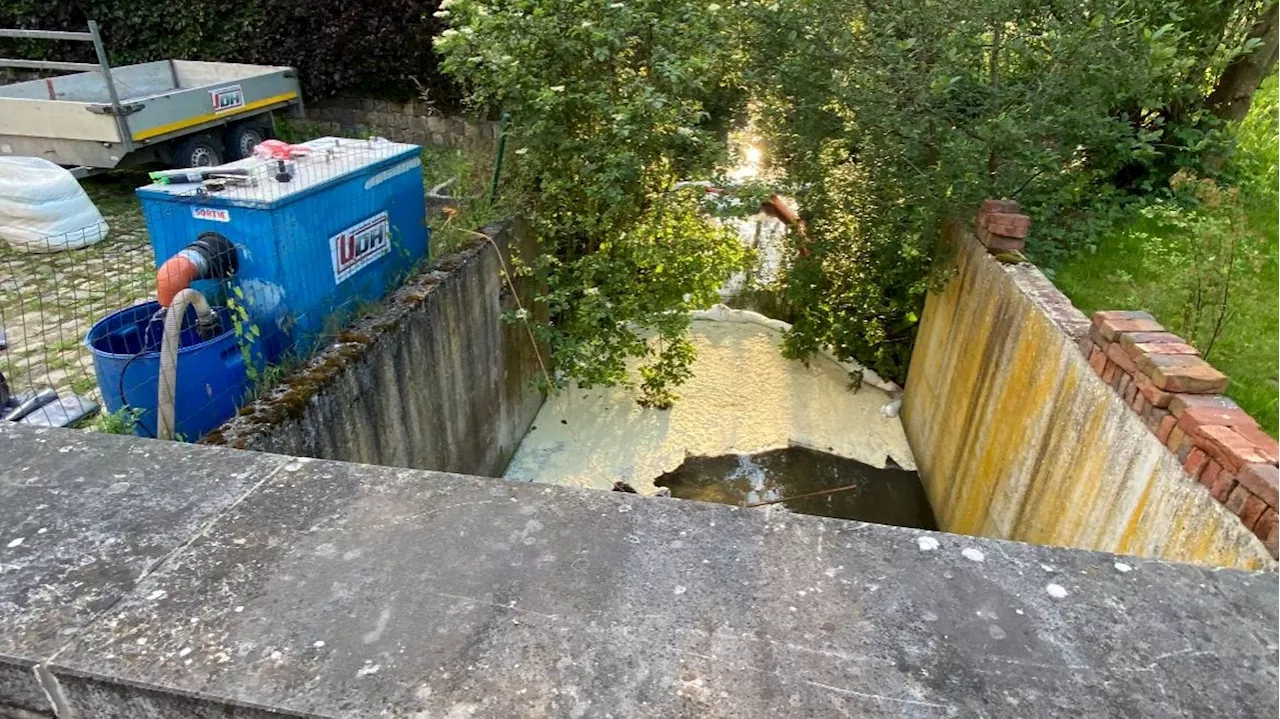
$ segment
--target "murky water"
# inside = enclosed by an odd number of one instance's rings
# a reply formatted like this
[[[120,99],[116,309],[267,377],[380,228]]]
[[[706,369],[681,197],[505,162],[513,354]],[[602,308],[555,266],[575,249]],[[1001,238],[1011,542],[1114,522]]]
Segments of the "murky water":
[[[935,519],[916,473],[899,469],[879,469],[849,459],[798,447],[751,455],[729,455],[714,457],[691,457],[675,470],[655,480],[655,485],[668,487],[674,497],[740,506],[783,499],[781,504],[792,512],[924,529],[937,529]],[[813,496],[794,498],[816,492],[852,486],[850,489]]]

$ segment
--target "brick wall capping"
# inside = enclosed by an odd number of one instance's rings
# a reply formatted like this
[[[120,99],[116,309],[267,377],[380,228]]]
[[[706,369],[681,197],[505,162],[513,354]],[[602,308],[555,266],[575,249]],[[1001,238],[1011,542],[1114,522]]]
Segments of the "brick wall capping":
[[[1130,332],[1121,334],[1118,340],[1122,346],[1126,348],[1132,344],[1143,343],[1167,343],[1186,344],[1185,340],[1181,337],[1173,333],[1165,331],[1156,331],[1152,332]]]
[[[997,235],[989,232],[982,228],[978,228],[976,235],[981,243],[990,250],[997,252],[1021,252],[1025,247],[1025,240]]]
[[[1167,408],[1171,403],[1174,395],[1156,387],[1146,375],[1139,373],[1134,376],[1134,382],[1151,406],[1158,408]]]
[[[1240,484],[1273,508],[1280,508],[1278,487],[1280,487],[1280,470],[1275,465],[1268,463],[1251,463],[1243,466],[1237,475],[1237,479]]]
[[[1096,327],[1109,320],[1149,320],[1154,322],[1156,318],[1148,312],[1139,310],[1102,310],[1094,313],[1091,318],[1092,322]]]
[[[1227,385],[1227,377],[1198,356],[1188,355],[1145,355],[1138,364],[1139,369],[1150,378],[1155,386],[1165,391],[1195,394],[1218,394],[1225,390]]]
[[[1178,425],[1190,434],[1194,434],[1202,427],[1212,425],[1218,425],[1230,427],[1256,427],[1256,420],[1239,408],[1229,409],[1223,408],[1197,407],[1187,409],[1175,415],[1178,420]]]
[[[1238,410],[1242,409],[1232,400],[1223,395],[1184,394],[1176,393],[1172,395],[1169,408],[1175,415],[1179,415],[1185,410],[1192,407],[1201,408],[1208,408],[1228,410]]]
[[[1234,473],[1238,472],[1244,465],[1256,463],[1268,463],[1268,458],[1248,441],[1230,427],[1217,425],[1207,425],[1199,428],[1192,437],[1195,446],[1204,451],[1222,464],[1224,468]]]
[[[1022,239],[1026,237],[1030,226],[1030,219],[1027,215],[1005,212],[982,213],[979,217],[978,227],[994,235],[1017,239]]]
[[[1172,342],[1150,343],[1134,343],[1124,344],[1123,340],[1129,335],[1121,334],[1121,342],[1117,345],[1132,359],[1139,361],[1144,357],[1156,355],[1178,355],[1199,356],[1199,351],[1188,344]]]
[[[1093,324],[1101,338],[1109,342],[1117,341],[1118,336],[1122,333],[1141,332],[1163,332],[1165,328],[1146,312],[1099,312],[1094,315]]]
[[[979,209],[979,216],[989,213],[1017,213],[1021,210],[1020,205],[1017,201],[1006,199],[989,199],[983,201]]]

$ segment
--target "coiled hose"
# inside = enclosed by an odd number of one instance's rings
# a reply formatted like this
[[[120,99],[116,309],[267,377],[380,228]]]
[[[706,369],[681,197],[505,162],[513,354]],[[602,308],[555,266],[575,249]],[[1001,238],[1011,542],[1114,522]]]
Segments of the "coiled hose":
[[[176,293],[165,315],[159,362],[157,420],[156,439],[173,440],[176,396],[176,374],[178,353],[180,348],[182,324],[188,306],[194,306],[201,337],[216,335],[218,319],[203,295],[194,289],[184,288]]]

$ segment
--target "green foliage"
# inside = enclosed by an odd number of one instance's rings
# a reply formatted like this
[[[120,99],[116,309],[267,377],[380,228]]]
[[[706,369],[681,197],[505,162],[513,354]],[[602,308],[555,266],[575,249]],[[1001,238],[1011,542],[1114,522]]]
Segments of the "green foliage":
[[[1206,73],[1222,53],[1217,41],[1208,42],[1180,3],[973,0],[943,3],[897,0],[869,3],[786,0],[766,5],[747,4],[745,37],[760,41],[747,79],[763,103],[760,119],[788,176],[811,188],[802,201],[809,237],[798,240],[806,252],[793,265],[788,290],[797,321],[787,346],[793,355],[805,355],[823,343],[867,363],[880,374],[902,381],[940,227],[951,215],[971,212],[984,196],[1018,198],[1035,221],[1028,254],[1051,266],[1093,240],[1123,208],[1126,197],[1155,190],[1179,167],[1196,167],[1205,153],[1223,148],[1223,137],[1197,103],[1207,88]]]
[[[0,27],[23,27],[35,29],[85,31],[89,18],[98,21],[114,65],[168,58],[247,61],[233,56],[251,46],[264,20],[261,4],[236,0],[219,0],[165,8],[165,12],[156,12],[156,6],[129,0],[104,0],[86,3],[52,3],[41,0],[8,0],[0,5]],[[85,43],[54,43],[43,41],[0,41],[19,48],[19,56],[96,62],[93,48]]]
[[[1277,233],[1274,208],[1265,224],[1252,215],[1243,229],[1235,219],[1202,209],[1193,212],[1170,200],[1156,204],[1104,237],[1096,254],[1081,254],[1063,265],[1054,282],[1086,313],[1104,309],[1141,309],[1151,312],[1167,328],[1187,338],[1202,351],[1208,350],[1211,362],[1231,378],[1227,393],[1274,435],[1280,424],[1277,402],[1276,338],[1280,332],[1280,318],[1277,313]]]
[[[705,179],[724,164],[723,132],[749,116],[774,167],[798,193],[806,225],[793,234],[784,292],[795,323],[785,350],[800,358],[826,345],[890,378],[903,381],[925,293],[934,281],[934,248],[941,227],[950,220],[967,222],[983,197],[1017,198],[1035,221],[1027,253],[1050,272],[1075,254],[1095,251],[1111,226],[1160,197],[1181,203],[1168,178],[1203,176],[1233,148],[1262,143],[1247,126],[1234,136],[1205,108],[1204,97],[1230,59],[1257,48],[1246,32],[1262,4],[1253,0],[1153,1],[897,0],[741,0],[723,3],[580,0],[458,0],[442,4],[450,26],[435,42],[445,69],[457,77],[480,106],[512,112],[512,146],[524,162],[517,174],[546,250],[528,271],[546,278],[548,290],[540,299],[551,321],[541,329],[560,371],[587,384],[626,382],[629,358],[647,359],[640,375],[648,400],[663,405],[688,366],[676,311],[697,305],[743,254],[731,236],[704,219],[716,209],[672,190],[678,179]],[[1222,297],[1225,282],[1249,256],[1228,240],[1240,221],[1218,210],[1197,214],[1195,230],[1223,240],[1197,260],[1202,296]],[[1233,163],[1239,177],[1266,175],[1266,169]],[[1213,315],[1211,300],[1200,318],[1219,327],[1231,318]]]
[[[479,231],[491,224],[512,216],[522,204],[524,198],[518,187],[508,188],[497,197],[492,197],[489,192],[495,158],[493,150],[474,148],[423,148],[423,161],[426,184],[429,190],[443,185],[441,195],[455,199],[452,206],[429,211],[429,223],[431,228],[430,255],[432,260],[451,254],[480,240]],[[515,157],[508,152],[503,162],[505,175],[513,169]]]
[[[289,352],[273,363],[266,364],[259,370],[255,369],[250,378],[250,386],[240,404],[242,407],[265,397],[299,371],[305,364],[305,360],[294,352]]]
[[[263,364],[254,353],[255,344],[261,336],[261,329],[251,318],[250,305],[254,302],[238,284],[232,286],[232,296],[227,297],[226,301],[238,347],[250,383],[257,383],[260,378]]]
[[[1095,253],[1079,253],[1064,264],[1055,279],[1066,294],[1086,313],[1102,309],[1145,309],[1196,346],[1232,380],[1227,393],[1274,435],[1280,425],[1280,402],[1277,398],[1276,338],[1280,333],[1280,310],[1275,299],[1280,292],[1280,244],[1277,154],[1277,80],[1273,75],[1256,94],[1250,113],[1237,132],[1223,175],[1238,182],[1238,190],[1184,174],[1174,179],[1174,191],[1143,206],[1103,237]]]
[[[1236,131],[1232,151],[1224,175],[1240,186],[1244,202],[1257,214],[1277,205],[1277,178],[1280,174],[1280,138],[1277,131],[1277,124],[1280,119],[1278,77],[1272,74],[1255,93],[1249,113]]]
[[[140,409],[131,407],[127,405],[112,413],[103,412],[99,415],[95,424],[96,431],[107,434],[127,435],[132,434],[144,411]]]
[[[456,89],[438,73],[435,56],[425,39],[440,28],[432,13],[435,3],[410,0],[386,0],[368,5],[336,0],[216,0],[160,6],[143,0],[93,0],[75,3],[46,2],[42,0],[6,0],[0,4],[0,26],[83,31],[89,18],[99,22],[114,65],[174,58],[287,65],[297,68],[306,93],[311,99],[343,92],[409,98],[427,89],[434,101],[456,102]],[[85,44],[0,40],[0,55],[94,62],[93,49]]]
[[[1222,189],[1213,181],[1180,173],[1172,179],[1173,198],[1152,203],[1140,212],[1158,232],[1147,234],[1138,229],[1131,230],[1143,236],[1143,244],[1160,249],[1166,272],[1165,293],[1181,297],[1181,312],[1175,317],[1165,317],[1207,359],[1212,359],[1214,348],[1232,311],[1232,288],[1239,292],[1244,273],[1253,277],[1261,272],[1263,258],[1256,247],[1240,240],[1249,229],[1237,188]],[[1177,253],[1168,246],[1161,247],[1161,237],[1179,237],[1185,240]]]
[[[718,289],[733,269],[742,267],[744,251],[734,234],[707,221],[701,214],[696,191],[685,189],[652,203],[634,225],[599,243],[595,251],[567,261],[548,253],[540,256],[532,270],[551,279],[539,299],[555,322],[538,327],[539,339],[550,345],[557,368],[584,386],[628,383],[627,360],[634,357],[646,359],[640,370],[643,404],[668,407],[674,397],[668,388],[685,380],[694,354],[685,336],[690,321],[688,312],[714,303]],[[643,329],[658,335],[655,343],[646,342]]]
[[[640,361],[642,401],[658,406],[670,405],[671,387],[685,379],[693,354],[684,334],[688,324],[687,310],[706,304],[746,254],[734,236],[707,218],[699,201],[701,190],[674,190],[678,179],[710,174],[724,155],[725,110],[734,107],[737,55],[722,8],[692,0],[646,0],[610,3],[575,0],[513,0],[501,3],[459,0],[441,4],[450,26],[435,42],[445,68],[466,86],[479,106],[500,107],[511,115],[508,149],[519,159],[511,183],[530,193],[529,213],[544,250],[524,271],[537,274],[547,288],[536,302],[550,317],[538,330],[562,376],[586,385],[628,383],[628,360]]]

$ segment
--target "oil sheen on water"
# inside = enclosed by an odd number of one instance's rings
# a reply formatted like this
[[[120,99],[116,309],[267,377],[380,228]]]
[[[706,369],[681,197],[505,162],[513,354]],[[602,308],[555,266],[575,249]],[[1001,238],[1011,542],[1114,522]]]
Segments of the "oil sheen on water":
[[[746,454],[688,458],[681,466],[657,479],[654,484],[669,488],[673,497],[739,506],[777,500],[791,512],[923,529],[937,529],[935,519],[916,472],[893,468],[879,469],[856,461],[799,447],[792,447],[753,455]],[[850,486],[852,489],[794,499],[787,498]]]

